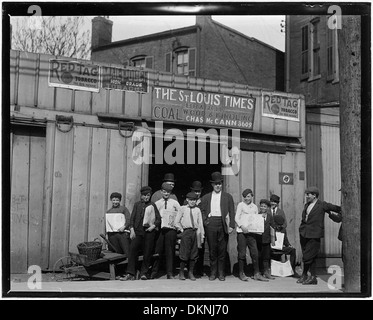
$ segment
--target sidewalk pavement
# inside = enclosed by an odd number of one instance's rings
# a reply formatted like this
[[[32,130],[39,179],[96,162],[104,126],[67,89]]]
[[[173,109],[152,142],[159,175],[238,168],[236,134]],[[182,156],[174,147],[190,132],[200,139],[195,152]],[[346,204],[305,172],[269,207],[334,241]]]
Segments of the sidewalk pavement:
[[[248,282],[244,282],[232,275],[227,276],[225,281],[209,281],[208,277],[204,276],[194,281],[187,279],[183,282],[176,277],[168,281],[165,276],[155,280],[140,280],[130,281],[108,280],[90,280],[74,279],[58,281],[54,278],[47,274],[42,274],[42,282],[39,289],[34,283],[34,289],[29,288],[28,280],[31,275],[23,274],[25,275],[12,275],[10,282],[10,291],[11,296],[16,296],[20,294],[31,297],[40,294],[44,296],[49,292],[54,297],[56,293],[61,294],[65,293],[69,296],[91,296],[93,292],[96,297],[104,297],[110,292],[110,296],[127,297],[125,298],[137,297],[156,297],[165,296],[177,298],[180,297],[222,297],[247,297],[264,296],[275,297],[330,296],[334,297],[343,294],[343,288],[335,288],[331,287],[332,281],[328,286],[328,280],[332,276],[329,274],[323,274],[318,277],[318,285],[304,285],[296,283],[297,279],[292,277],[276,277],[276,279],[265,282],[255,281],[251,278]]]

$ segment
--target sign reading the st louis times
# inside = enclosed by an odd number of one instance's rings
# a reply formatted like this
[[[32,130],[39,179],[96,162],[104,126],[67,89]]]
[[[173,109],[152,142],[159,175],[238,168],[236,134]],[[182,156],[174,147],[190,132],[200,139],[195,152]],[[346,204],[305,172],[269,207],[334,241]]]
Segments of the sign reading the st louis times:
[[[49,59],[49,73],[48,82],[49,86],[66,88],[86,91],[99,92],[100,83],[99,78],[99,73],[100,69],[98,65],[90,64],[82,62],[65,60],[57,59]]]
[[[271,95],[267,94],[264,94],[262,104],[262,115],[267,117],[276,118],[294,121],[299,121],[300,100],[297,98],[291,98],[287,96],[275,94]]]
[[[106,89],[111,89],[125,91],[130,91],[135,92],[144,93],[148,92],[148,71],[129,69],[118,68],[114,67],[102,66],[101,72],[102,82],[102,87]]]
[[[154,87],[152,97],[153,101],[152,106],[152,119],[155,120],[168,122],[201,125],[227,127],[234,129],[240,129],[253,130],[253,125],[256,102],[256,98],[251,96],[239,96],[217,93],[162,87]]]

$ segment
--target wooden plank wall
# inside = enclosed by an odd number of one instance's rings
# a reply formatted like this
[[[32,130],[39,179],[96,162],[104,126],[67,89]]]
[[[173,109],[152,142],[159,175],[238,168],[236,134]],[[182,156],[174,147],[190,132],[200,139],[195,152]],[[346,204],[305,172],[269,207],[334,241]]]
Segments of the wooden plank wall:
[[[297,249],[297,261],[300,262],[302,257],[299,242],[299,237],[298,230],[301,219],[301,213],[303,208],[305,181],[300,179],[299,174],[300,171],[305,171],[305,154],[298,152],[287,152],[286,155],[269,153],[241,151],[241,163],[240,170],[237,176],[227,176],[226,190],[231,193],[235,202],[235,208],[242,199],[242,191],[248,188],[252,189],[254,196],[254,203],[259,207],[259,203],[261,199],[269,199],[270,195],[274,193],[280,196],[280,206],[284,211],[287,218],[288,224],[287,230],[290,243]],[[229,236],[228,250],[231,260],[232,265],[237,262],[237,235],[235,231]],[[294,185],[284,185],[279,183],[279,172],[286,172],[294,174]],[[251,263],[251,258],[247,249],[247,263]]]
[[[24,272],[31,265],[36,264],[40,265],[40,260],[42,244],[42,226],[43,204],[44,176],[46,140],[42,130],[34,131],[28,128],[17,128],[12,134],[12,158],[14,161],[12,165],[11,200],[11,269],[15,272]]]
[[[139,200],[138,191],[141,185],[146,184],[149,171],[148,165],[136,165],[133,160],[133,143],[130,137],[123,137],[117,129],[98,127],[96,113],[100,112],[118,114],[146,119],[151,118],[152,86],[176,87],[237,95],[261,95],[261,91],[251,89],[243,85],[189,77],[183,77],[155,72],[150,72],[150,93],[143,94],[102,89],[97,93],[50,87],[48,85],[48,73],[49,61],[53,56],[11,51],[10,81],[12,106],[31,107],[35,110],[33,117],[43,119],[45,110],[85,116],[95,118],[96,125],[75,126],[68,132],[61,132],[53,122],[46,123],[46,133],[42,136],[14,134],[12,142],[12,223],[11,228],[12,272],[26,272],[29,263],[41,265],[44,270],[51,270],[55,262],[70,251],[77,252],[76,245],[81,242],[96,239],[104,230],[104,213],[110,206],[109,194],[118,190],[123,196],[122,202],[131,211],[135,201]],[[304,155],[301,153],[281,155],[247,151],[241,153],[241,168],[238,177],[233,176],[229,178],[226,188],[233,195],[236,205],[242,199],[241,194],[244,188],[250,187],[254,190],[256,204],[262,198],[268,198],[271,192],[281,193],[283,207],[291,217],[296,214],[290,209],[299,207],[298,196],[294,198],[294,192],[304,192],[304,183],[300,182],[287,190],[278,184],[278,170],[293,172],[303,166]],[[259,97],[255,113],[255,130],[273,135],[287,135],[291,130],[296,137],[305,130],[303,122],[289,125],[286,121],[267,118],[262,121]],[[296,218],[294,218],[294,231],[289,231],[290,241],[296,239]],[[231,248],[235,250],[234,237],[230,236]]]

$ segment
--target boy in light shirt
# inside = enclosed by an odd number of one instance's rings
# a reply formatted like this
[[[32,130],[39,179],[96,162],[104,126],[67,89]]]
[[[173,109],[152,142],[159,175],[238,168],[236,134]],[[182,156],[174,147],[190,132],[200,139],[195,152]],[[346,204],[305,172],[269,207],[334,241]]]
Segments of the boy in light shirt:
[[[235,221],[237,225],[236,229],[237,235],[237,248],[238,252],[239,272],[239,276],[240,280],[244,281],[248,281],[249,278],[245,275],[244,271],[244,267],[246,262],[246,247],[250,248],[249,249],[254,269],[254,280],[261,281],[269,281],[260,274],[259,265],[258,254],[258,250],[256,240],[256,234],[248,231],[247,224],[247,215],[254,214],[258,214],[258,208],[253,202],[253,197],[254,195],[251,189],[245,189],[242,194],[243,198],[243,201],[239,203],[236,210]]]
[[[190,280],[195,281],[196,279],[193,272],[195,264],[198,258],[198,248],[201,248],[204,237],[204,231],[201,210],[195,205],[198,197],[194,192],[189,192],[186,196],[187,205],[182,206],[176,217],[176,228],[182,233],[180,246],[179,257],[181,261],[179,277],[180,280],[185,280],[184,269],[189,260],[189,269],[188,276]]]
[[[159,271],[161,261],[163,252],[165,252],[165,259],[166,265],[167,279],[173,279],[173,263],[175,255],[175,248],[176,244],[177,232],[175,224],[175,219],[177,214],[180,209],[179,203],[175,200],[170,198],[170,195],[172,191],[172,187],[165,182],[161,185],[162,199],[155,202],[155,206],[156,205],[161,217],[161,230],[156,245],[155,253],[158,257],[154,263],[151,278],[152,279],[156,278]]]

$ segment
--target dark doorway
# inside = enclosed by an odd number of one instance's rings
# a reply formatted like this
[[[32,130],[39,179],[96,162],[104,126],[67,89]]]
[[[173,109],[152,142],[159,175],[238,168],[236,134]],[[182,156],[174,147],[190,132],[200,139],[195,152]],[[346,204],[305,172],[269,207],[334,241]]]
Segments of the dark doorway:
[[[215,171],[221,171],[221,165],[220,158],[211,161],[210,156],[210,143],[206,142],[206,148],[204,151],[206,155],[206,164],[198,164],[198,152],[197,141],[195,147],[196,152],[195,161],[196,164],[187,164],[187,147],[185,142],[184,147],[184,156],[185,154],[184,164],[179,164],[177,163],[170,165],[166,163],[162,164],[149,164],[149,186],[151,186],[154,192],[160,189],[165,173],[173,173],[176,181],[175,185],[174,192],[178,199],[180,204],[183,205],[186,195],[190,190],[191,185],[193,181],[198,180],[203,184],[202,196],[203,195],[213,190],[210,183],[211,173]],[[163,141],[164,151],[168,145],[173,142]]]

